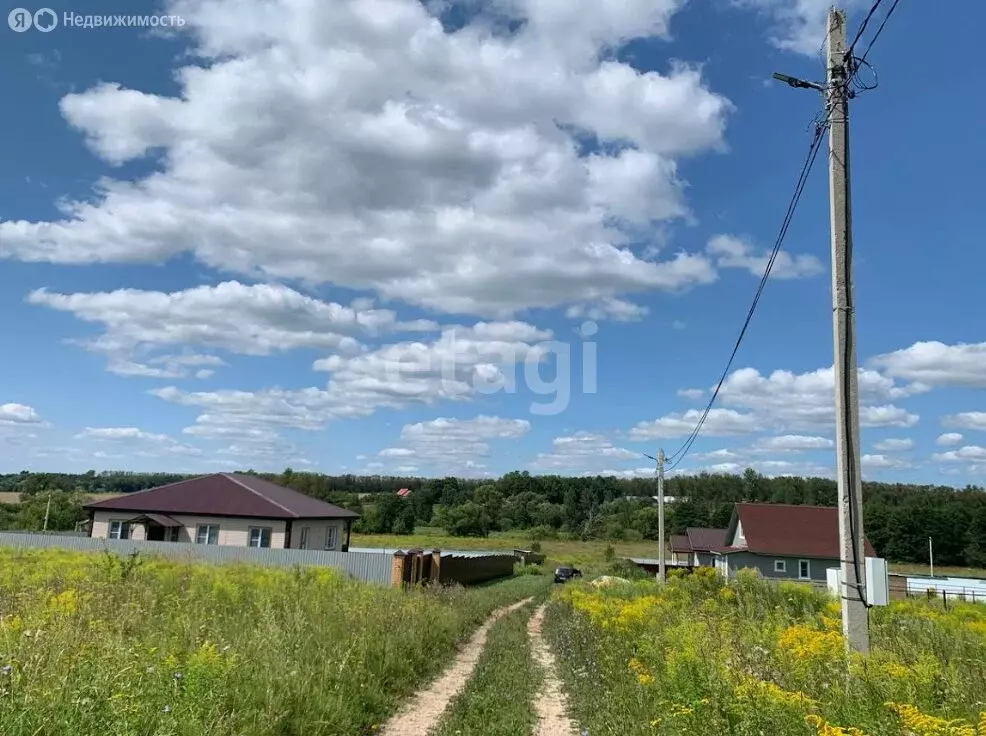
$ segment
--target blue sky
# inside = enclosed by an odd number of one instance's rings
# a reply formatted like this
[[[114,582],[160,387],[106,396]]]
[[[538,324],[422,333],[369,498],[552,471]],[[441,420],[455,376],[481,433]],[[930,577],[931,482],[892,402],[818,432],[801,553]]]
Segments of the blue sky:
[[[110,469],[208,471],[236,468],[368,473],[496,475],[508,471],[649,474],[642,452],[675,451],[684,441],[726,363],[809,144],[820,96],[769,81],[773,71],[821,80],[824,4],[808,0],[647,0],[636,4],[509,0],[452,3],[384,0],[323,4],[221,0],[158,7],[185,24],[157,31],[133,27],[2,30],[0,81],[12,106],[0,122],[0,335],[6,357],[0,382],[0,471]],[[986,8],[972,0],[957,0],[946,9],[902,2],[869,57],[881,84],[853,101],[853,190],[864,478],[956,484],[981,483],[986,469],[986,344],[981,320],[983,119],[982,64],[975,56]],[[677,471],[831,474],[834,458],[827,178],[824,155],[818,161],[766,293],[705,430]],[[58,14],[129,14],[129,3],[50,3]],[[849,4],[851,30],[869,4]]]

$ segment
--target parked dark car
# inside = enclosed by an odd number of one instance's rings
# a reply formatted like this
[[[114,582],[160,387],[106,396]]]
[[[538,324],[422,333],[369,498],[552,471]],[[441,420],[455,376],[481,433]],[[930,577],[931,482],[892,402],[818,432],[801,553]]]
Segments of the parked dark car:
[[[582,572],[576,568],[568,567],[559,567],[555,569],[554,578],[554,583],[563,583],[574,578],[582,578]]]

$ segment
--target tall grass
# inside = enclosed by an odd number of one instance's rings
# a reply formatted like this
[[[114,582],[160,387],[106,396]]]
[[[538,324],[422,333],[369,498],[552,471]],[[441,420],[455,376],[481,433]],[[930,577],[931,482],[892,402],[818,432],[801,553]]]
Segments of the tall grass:
[[[134,561],[113,556],[48,550],[1,551],[0,567],[0,732],[5,736],[79,734],[215,736],[355,736],[371,733],[423,679],[435,674],[451,658],[458,643],[495,608],[548,587],[547,579],[529,576],[471,590],[439,589],[409,592],[352,582],[326,569],[286,570],[235,565],[196,565],[156,559]]]
[[[986,605],[950,604],[949,610],[924,601],[903,601],[871,610],[872,655],[846,655],[837,601],[808,586],[791,583],[773,584],[749,575],[728,585],[711,570],[697,570],[693,576],[672,578],[666,586],[645,582],[596,589],[589,585],[566,586],[549,609],[546,630],[556,648],[576,716],[592,736],[634,736],[668,734],[679,736],[788,734],[930,736],[986,736]]]

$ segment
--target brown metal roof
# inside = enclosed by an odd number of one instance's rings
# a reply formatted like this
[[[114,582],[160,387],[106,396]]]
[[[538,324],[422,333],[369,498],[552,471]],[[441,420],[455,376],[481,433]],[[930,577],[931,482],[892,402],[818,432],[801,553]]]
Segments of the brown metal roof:
[[[682,535],[674,534],[670,536],[670,546],[672,552],[691,552],[692,549],[689,543],[688,535]]]
[[[354,519],[360,516],[356,513],[251,475],[228,473],[220,473],[186,480],[86,505],[89,510],[109,510],[214,516],[233,516],[275,519],[326,518]]]
[[[700,552],[707,552],[725,545],[727,529],[722,529],[690,527],[685,530],[689,544],[692,550]]]
[[[783,556],[800,556],[822,558],[840,558],[838,508],[799,505],[739,503],[734,506],[734,517],[729,530],[734,528],[737,519],[741,524],[748,551],[756,553]],[[866,556],[876,556],[874,549],[868,540],[864,540]]]

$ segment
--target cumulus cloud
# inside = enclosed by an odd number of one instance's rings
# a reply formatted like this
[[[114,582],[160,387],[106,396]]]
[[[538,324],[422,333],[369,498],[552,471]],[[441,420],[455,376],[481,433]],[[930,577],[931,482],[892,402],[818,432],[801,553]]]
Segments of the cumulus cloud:
[[[986,412],[973,411],[975,412],[962,412],[954,415],[950,415],[943,418],[943,424],[948,427],[979,431],[986,431]]]
[[[587,466],[596,467],[619,460],[641,459],[641,453],[616,446],[602,435],[581,431],[572,435],[556,437],[552,442],[552,451],[548,453],[539,453],[531,464],[535,469],[557,471],[581,471],[591,473],[602,471],[586,470]]]
[[[756,451],[773,452],[796,452],[827,449],[834,447],[834,441],[828,438],[815,436],[793,435],[783,435],[761,439],[755,444]]]
[[[5,403],[0,405],[0,425],[32,425],[41,423],[41,418],[34,408],[23,404],[15,403]]]
[[[908,348],[877,356],[868,361],[868,365],[879,370],[892,377],[930,386],[950,386],[980,388],[986,387],[986,342],[974,344],[960,343],[949,345],[936,341],[915,342]]]
[[[953,433],[942,433],[936,440],[936,445],[945,447],[959,445],[964,439],[963,434],[951,432]]]
[[[986,463],[986,447],[974,445],[965,445],[956,450],[933,454],[933,459],[941,462],[958,463],[964,462],[971,463]]]
[[[239,354],[263,356],[299,348],[325,349],[345,353],[357,352],[361,346],[358,337],[397,331],[419,331],[439,328],[429,321],[402,323],[392,310],[375,309],[363,300],[354,307],[318,300],[279,284],[246,285],[234,280],[214,286],[201,286],[171,293],[125,289],[109,292],[61,294],[42,289],[31,292],[28,302],[71,313],[83,321],[100,324],[104,332],[95,338],[80,343],[89,350],[106,354],[110,358],[109,370],[120,375],[178,379],[192,374],[205,378],[212,372],[207,368],[226,364],[217,356],[192,353],[146,357],[152,351],[182,348],[212,348]]]
[[[501,418],[496,416],[481,415],[473,419],[463,419],[439,417],[433,420],[403,425],[401,433],[401,446],[386,448],[379,453],[380,457],[414,461],[419,465],[425,465],[435,468],[443,474],[487,475],[486,466],[481,460],[490,454],[490,441],[519,440],[530,431],[531,425],[527,420]]]
[[[911,463],[900,457],[889,456],[882,454],[864,454],[860,459],[863,470],[901,469],[911,467]]]
[[[597,321],[610,320],[620,322],[634,322],[643,319],[649,312],[648,308],[625,300],[614,298],[609,298],[592,305],[578,304],[570,306],[566,311],[566,317],[571,318],[586,318]]]
[[[418,0],[300,3],[289,0],[175,1],[166,10],[184,17],[196,60],[174,73],[181,91],[171,98],[107,82],[62,98],[61,113],[101,159],[115,166],[160,153],[160,169],[137,180],[106,178],[86,197],[61,204],[61,217],[50,221],[17,220],[0,223],[0,257],[56,263],[161,262],[187,251],[209,266],[262,278],[335,284],[445,311],[505,318],[521,309],[609,299],[621,293],[681,289],[715,280],[715,268],[705,254],[644,255],[637,234],[660,222],[688,215],[677,164],[684,157],[720,149],[730,102],[709,89],[698,66],[676,62],[662,72],[637,70],[608,52],[637,37],[662,37],[680,3],[672,0],[608,0],[575,6],[549,0],[500,1],[499,10],[515,20],[516,31],[491,33],[482,16],[449,30]],[[587,135],[608,146],[587,154],[578,143]]]
[[[710,239],[707,246],[707,251],[720,268],[736,268],[746,270],[753,275],[759,277],[763,275],[769,260],[769,252],[757,254],[752,246],[733,236],[721,234]],[[825,270],[821,261],[815,256],[808,254],[790,255],[787,251],[780,250],[771,269],[771,279],[795,279],[815,276],[821,274]]]
[[[144,431],[136,427],[87,427],[76,435],[77,439],[90,440],[128,447],[128,452],[143,457],[159,457],[167,455],[202,455],[202,449],[178,441],[165,434]],[[105,451],[96,451],[101,453],[100,458],[120,457],[119,454]]]
[[[778,48],[805,55],[814,55],[818,53],[824,41],[827,28],[827,15],[832,3],[828,0],[731,0],[738,7],[754,9],[760,12],[771,20],[770,42]],[[855,9],[867,4],[866,0],[846,0],[841,4],[848,9]]]
[[[907,438],[892,438],[875,442],[874,449],[883,452],[895,452],[913,449],[915,443],[913,439]]]
[[[628,436],[630,440],[641,441],[662,438],[675,438],[689,435],[695,427],[704,412],[693,409],[682,413],[673,413],[652,421],[641,421],[629,431]],[[754,416],[741,413],[731,409],[713,408],[709,413],[702,427],[702,435],[707,436],[726,436],[757,433],[763,429]]]

